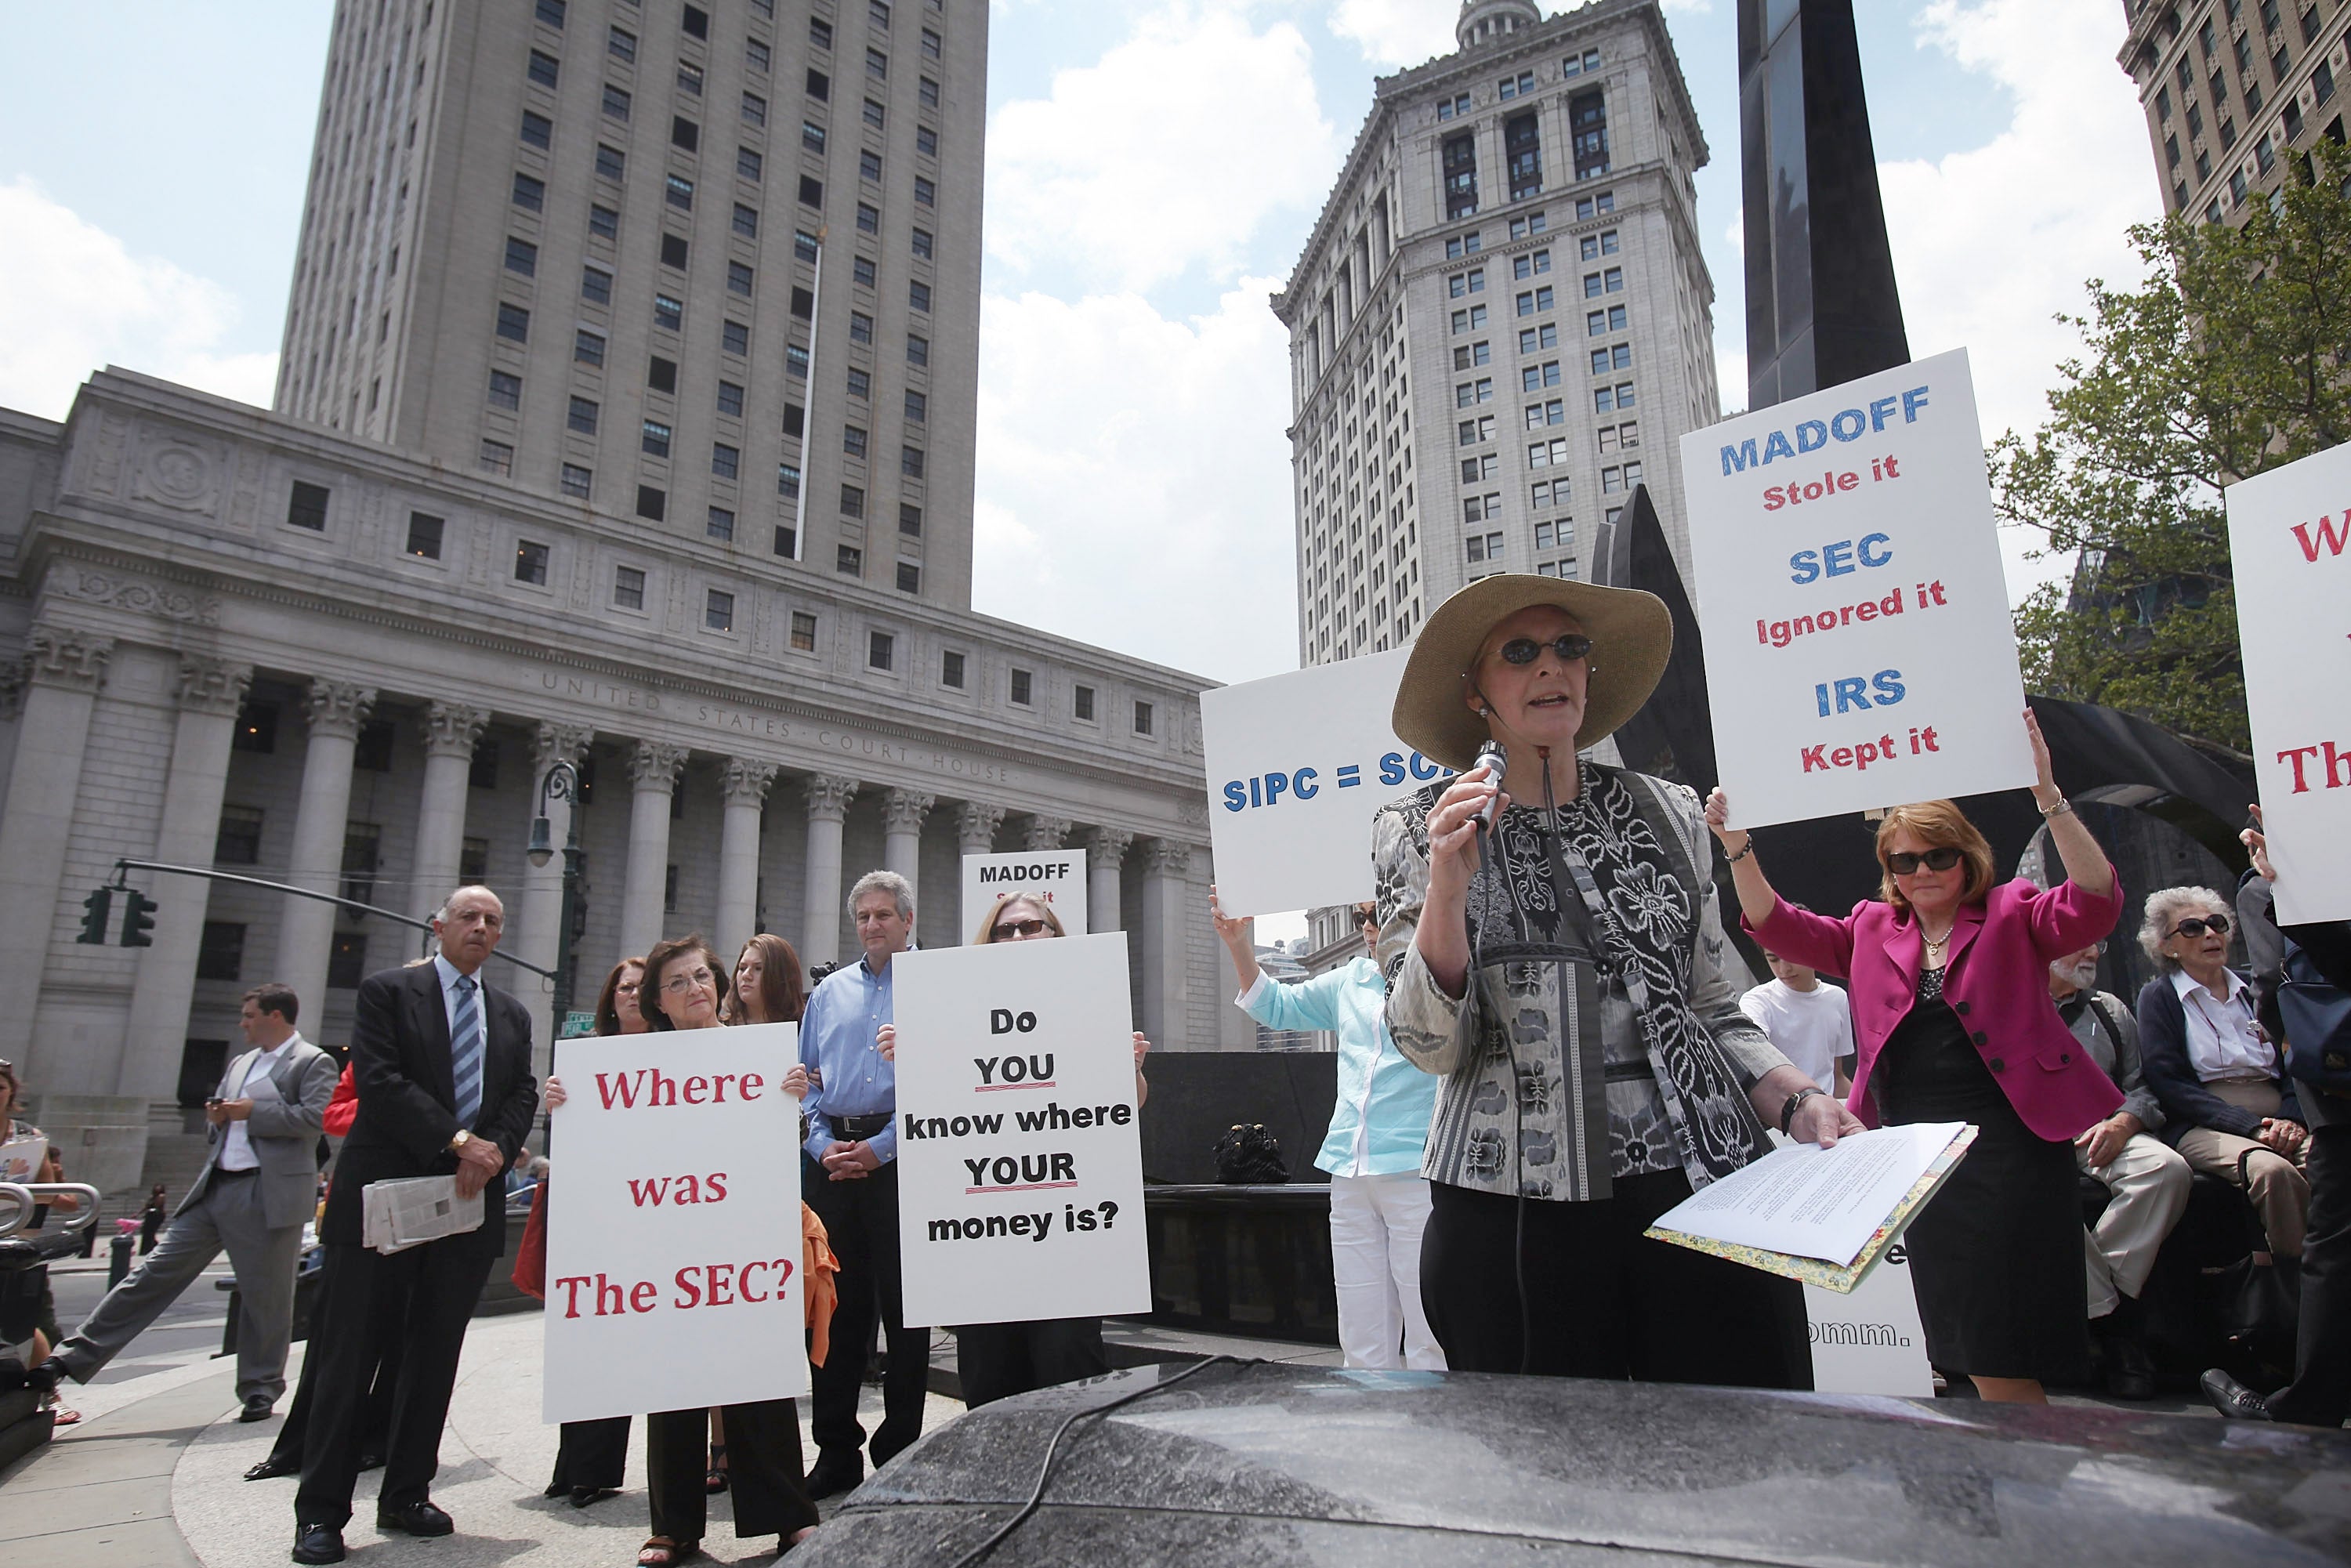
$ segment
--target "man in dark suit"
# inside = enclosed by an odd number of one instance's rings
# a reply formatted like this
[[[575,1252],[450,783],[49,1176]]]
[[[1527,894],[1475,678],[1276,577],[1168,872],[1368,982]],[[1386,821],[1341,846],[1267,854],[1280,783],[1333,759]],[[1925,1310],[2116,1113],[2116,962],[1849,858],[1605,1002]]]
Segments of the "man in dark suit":
[[[470,885],[454,893],[433,921],[441,954],[429,963],[371,975],[357,990],[351,1051],[360,1109],[336,1166],[322,1230],[328,1269],[328,1322],[311,1343],[322,1356],[297,1500],[296,1563],[329,1563],[343,1560],[342,1529],[350,1518],[367,1381],[377,1363],[379,1325],[369,1304],[385,1291],[404,1291],[403,1369],[377,1511],[378,1529],[422,1536],[449,1535],[455,1523],[428,1496],[465,1333],[489,1270],[503,1249],[504,1222],[497,1179],[520,1150],[538,1105],[529,1016],[518,1000],[482,985],[478,973],[503,936],[503,904],[486,888]],[[384,1255],[363,1245],[363,1188],[373,1181],[453,1174],[462,1198],[490,1190],[481,1228]]]

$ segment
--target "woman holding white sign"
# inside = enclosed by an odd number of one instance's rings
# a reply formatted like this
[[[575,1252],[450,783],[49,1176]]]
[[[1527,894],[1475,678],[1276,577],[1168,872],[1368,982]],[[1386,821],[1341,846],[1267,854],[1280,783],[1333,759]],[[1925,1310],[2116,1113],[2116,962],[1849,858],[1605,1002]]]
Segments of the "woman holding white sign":
[[[1768,1151],[1767,1124],[1823,1145],[1859,1125],[1781,1054],[1738,1005],[1748,982],[1722,934],[1699,803],[1687,789],[1577,757],[1636,713],[1662,675],[1671,647],[1671,616],[1654,595],[1531,575],[1501,575],[1477,581],[1440,606],[1416,640],[1392,716],[1396,737],[1462,774],[1389,804],[1374,821],[1374,848],[1389,1030],[1407,1059],[1441,1079],[1424,1164],[1433,1207],[1422,1249],[1422,1302],[1452,1369],[1771,1386],[1804,1385],[1804,1312],[1798,1285],[1642,1235],[1668,1208]]]
[[[1968,1376],[1988,1401],[2045,1403],[2044,1384],[2087,1382],[2090,1362],[2074,1138],[2121,1106],[2122,1093],[2059,1016],[2045,982],[2050,961],[2094,944],[2112,929],[2124,902],[2118,876],[2052,779],[2050,754],[2029,711],[2024,718],[2038,771],[2033,793],[2070,880],[2047,891],[2024,879],[1997,882],[1990,843],[1949,800],[1903,805],[1886,814],[1876,836],[1882,894],[1836,920],[1781,901],[1759,865],[1748,833],[1727,826],[1729,802],[1718,789],[1706,816],[1729,854],[1746,926],[1772,952],[1850,980],[1857,1042],[1851,1105],[1873,1124],[1973,1123],[1980,1130],[1969,1154],[1905,1233],[1932,1364]]]

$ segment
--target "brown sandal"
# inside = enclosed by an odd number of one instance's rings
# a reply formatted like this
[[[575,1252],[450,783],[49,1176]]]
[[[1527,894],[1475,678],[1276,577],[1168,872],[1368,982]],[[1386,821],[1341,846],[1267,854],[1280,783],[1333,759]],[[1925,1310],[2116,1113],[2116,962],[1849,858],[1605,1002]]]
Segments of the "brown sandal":
[[[680,1543],[662,1536],[652,1536],[642,1548],[636,1561],[640,1568],[671,1568],[674,1565],[689,1562],[702,1555],[698,1542]]]

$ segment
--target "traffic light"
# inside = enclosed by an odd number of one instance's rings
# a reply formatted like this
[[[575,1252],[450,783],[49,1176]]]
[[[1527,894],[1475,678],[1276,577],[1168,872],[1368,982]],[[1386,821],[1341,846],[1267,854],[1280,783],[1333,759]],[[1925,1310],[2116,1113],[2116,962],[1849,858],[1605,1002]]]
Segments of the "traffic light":
[[[85,898],[85,914],[77,940],[78,944],[105,945],[109,938],[112,889],[102,887],[92,892]]]
[[[132,889],[125,889],[126,903],[121,945],[127,947],[152,946],[152,932],[154,923],[154,913],[158,906],[157,902]]]

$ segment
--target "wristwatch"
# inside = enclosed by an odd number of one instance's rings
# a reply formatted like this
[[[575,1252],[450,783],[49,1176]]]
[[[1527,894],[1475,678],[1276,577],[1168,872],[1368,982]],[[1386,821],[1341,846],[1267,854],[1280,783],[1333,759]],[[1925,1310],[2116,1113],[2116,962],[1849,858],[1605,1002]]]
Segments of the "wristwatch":
[[[454,1135],[446,1146],[449,1152],[460,1154],[473,1138],[470,1131],[461,1128]]]
[[[1792,1117],[1804,1100],[1813,1097],[1827,1097],[1827,1092],[1816,1086],[1808,1085],[1792,1094],[1785,1103],[1780,1122],[1781,1131],[1784,1134],[1789,1133],[1792,1123]]]

